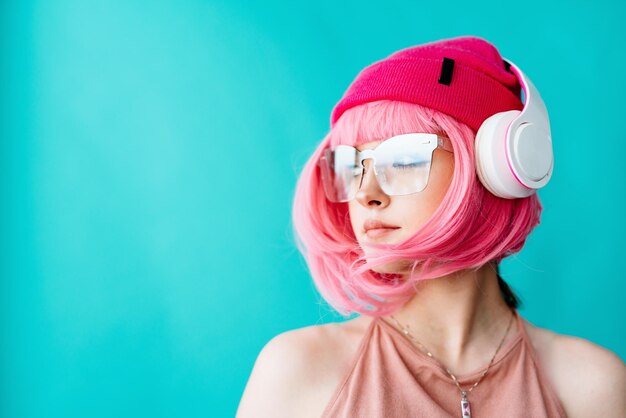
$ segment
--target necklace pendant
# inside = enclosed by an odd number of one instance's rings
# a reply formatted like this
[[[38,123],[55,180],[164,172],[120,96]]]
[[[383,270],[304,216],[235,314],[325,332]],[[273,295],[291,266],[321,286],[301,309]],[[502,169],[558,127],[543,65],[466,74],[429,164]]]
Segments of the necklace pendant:
[[[471,418],[470,402],[469,401],[466,396],[465,391],[461,400],[461,406],[462,418]]]

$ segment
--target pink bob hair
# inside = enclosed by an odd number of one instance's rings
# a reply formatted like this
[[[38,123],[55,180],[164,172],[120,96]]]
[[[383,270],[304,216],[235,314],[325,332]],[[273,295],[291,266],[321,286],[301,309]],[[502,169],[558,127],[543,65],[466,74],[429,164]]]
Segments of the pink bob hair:
[[[505,257],[521,250],[529,234],[539,222],[542,207],[536,194],[522,199],[502,199],[488,192],[480,182],[475,172],[474,147],[475,131],[452,117],[435,110],[415,104],[396,101],[382,100],[359,105],[347,110],[321,142],[302,170],[296,188],[293,206],[293,220],[297,244],[306,260],[318,291],[327,302],[342,315],[347,316],[354,312],[372,316],[387,315],[396,311],[415,294],[417,281],[432,279],[467,269],[477,269],[489,262],[498,262]],[[318,160],[326,148],[342,144],[356,145],[409,132],[435,133],[450,138],[454,152],[454,170],[450,185],[439,207],[418,231],[406,241],[399,244],[380,246],[381,251],[366,260],[350,224],[347,203],[332,203],[325,198],[318,165]],[[398,275],[375,273],[371,267],[399,260],[410,260],[413,266],[407,280],[399,281]]]

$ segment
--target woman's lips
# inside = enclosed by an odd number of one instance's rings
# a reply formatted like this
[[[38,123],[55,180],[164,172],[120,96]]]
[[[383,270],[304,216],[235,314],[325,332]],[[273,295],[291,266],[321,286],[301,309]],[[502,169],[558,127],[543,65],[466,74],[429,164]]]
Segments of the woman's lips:
[[[396,230],[400,228],[375,228],[367,231],[366,234],[369,238],[376,238],[388,233]]]
[[[380,221],[376,220],[369,219],[365,221],[363,229],[365,234],[370,238],[376,238],[401,228],[398,226],[386,224]]]

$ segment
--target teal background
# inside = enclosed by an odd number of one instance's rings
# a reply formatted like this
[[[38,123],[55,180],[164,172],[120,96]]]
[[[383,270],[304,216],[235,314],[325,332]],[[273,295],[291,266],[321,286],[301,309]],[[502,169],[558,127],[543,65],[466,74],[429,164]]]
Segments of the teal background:
[[[626,358],[626,331],[623,312],[625,228],[624,125],[625,10],[622,2],[599,1],[576,5],[568,1],[472,2],[359,1],[294,3],[278,1],[24,1],[2,2],[0,26],[1,257],[0,417],[232,417],[258,352],[271,337],[289,329],[341,319],[318,297],[295,245],[290,226],[291,199],[298,172],[327,129],[331,109],[361,68],[402,48],[442,38],[470,34],[486,37],[527,73],[542,94],[550,113],[556,156],[554,179],[540,194],[545,207],[542,221],[520,254],[505,261],[504,276],[525,302],[521,314],[536,325],[591,340]]]

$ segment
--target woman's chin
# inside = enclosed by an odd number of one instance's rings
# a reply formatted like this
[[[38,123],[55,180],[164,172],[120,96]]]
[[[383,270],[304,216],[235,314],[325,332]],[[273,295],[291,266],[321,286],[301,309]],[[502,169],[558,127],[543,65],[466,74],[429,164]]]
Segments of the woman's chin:
[[[410,273],[413,263],[409,260],[397,260],[381,264],[377,264],[370,269],[376,273],[385,274],[393,274],[404,275]],[[373,262],[376,256],[386,252],[379,249],[366,245],[368,244],[361,243],[361,247],[363,251],[363,254],[368,263]]]
[[[411,263],[408,261],[397,261],[378,265],[372,267],[371,270],[377,273],[384,274],[393,274],[404,275],[409,273],[411,268]]]

